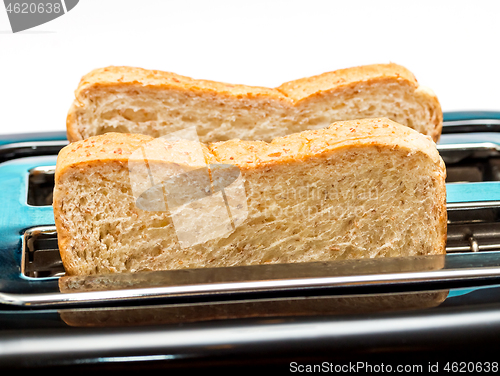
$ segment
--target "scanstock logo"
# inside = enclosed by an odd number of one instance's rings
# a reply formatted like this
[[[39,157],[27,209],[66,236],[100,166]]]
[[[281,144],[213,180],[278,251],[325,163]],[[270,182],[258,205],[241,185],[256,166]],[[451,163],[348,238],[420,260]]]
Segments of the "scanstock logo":
[[[195,127],[189,127],[155,139],[143,145],[133,152],[128,159],[129,178],[137,209],[153,212],[169,212],[180,247],[185,248],[211,240],[227,237],[240,225],[244,222],[248,215],[247,199],[245,191],[244,180],[239,168],[234,165],[211,163],[207,164],[203,145],[199,140]]]
[[[13,33],[29,29],[51,21],[65,14],[75,7],[80,0],[4,0],[6,10]]]

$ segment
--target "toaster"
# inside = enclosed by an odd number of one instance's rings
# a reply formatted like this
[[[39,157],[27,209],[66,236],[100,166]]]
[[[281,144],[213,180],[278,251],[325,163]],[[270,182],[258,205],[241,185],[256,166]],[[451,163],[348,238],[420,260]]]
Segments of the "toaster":
[[[3,199],[0,220],[0,367],[8,369],[61,369],[78,366],[78,370],[183,369],[275,369],[290,372],[304,372],[308,370],[374,372],[385,369],[428,371],[490,370],[498,372],[498,339],[500,335],[500,112],[445,112],[443,133],[437,147],[447,167],[448,233],[446,255],[294,264],[264,265],[151,272],[71,279],[67,277],[59,255],[52,203],[55,167],[58,151],[68,143],[65,132],[0,135],[0,184]],[[59,286],[63,280],[82,286],[93,285],[92,289],[62,293]]]

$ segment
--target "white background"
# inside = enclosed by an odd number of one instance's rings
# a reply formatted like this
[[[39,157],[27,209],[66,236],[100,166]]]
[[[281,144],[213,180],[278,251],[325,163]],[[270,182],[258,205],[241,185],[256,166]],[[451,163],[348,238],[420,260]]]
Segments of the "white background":
[[[438,96],[444,111],[461,110],[500,110],[500,1],[321,1],[317,0],[297,1],[253,1],[81,0],[75,8],[62,17],[24,32],[12,34],[4,6],[0,3],[0,133],[64,130],[66,114],[81,76],[95,68],[111,65],[126,65],[170,71],[197,78],[252,85],[273,87],[289,80],[346,67],[375,63],[394,62],[405,66],[415,74],[420,83],[432,88]]]

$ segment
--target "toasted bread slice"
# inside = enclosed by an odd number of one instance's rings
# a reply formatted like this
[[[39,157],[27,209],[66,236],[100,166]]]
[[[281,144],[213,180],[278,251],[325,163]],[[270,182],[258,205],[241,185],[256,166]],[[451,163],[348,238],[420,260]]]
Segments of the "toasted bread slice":
[[[270,141],[275,138],[303,131],[324,128],[337,121],[365,118],[386,117],[438,140],[442,130],[442,111],[436,96],[428,89],[418,84],[413,74],[403,67],[395,64],[376,64],[340,70],[285,83],[277,88],[269,88],[234,85],[204,80],[197,80],[172,73],[128,67],[110,67],[95,70],[83,77],[75,93],[76,98],[69,111],[67,118],[67,129],[68,139],[73,142],[109,132],[137,133],[158,137],[191,126],[196,126],[201,142],[215,142],[233,139]]]
[[[62,260],[68,275],[77,275],[264,264],[444,254],[446,238],[446,218],[445,166],[432,140],[411,129],[384,118],[338,122],[325,129],[306,131],[275,139],[271,142],[234,140],[207,145],[188,140],[165,140],[144,135],[109,133],[70,144],[60,151],[57,162],[53,205]],[[211,189],[203,189],[203,180],[208,176]],[[209,171],[208,175],[202,175],[204,165]]]

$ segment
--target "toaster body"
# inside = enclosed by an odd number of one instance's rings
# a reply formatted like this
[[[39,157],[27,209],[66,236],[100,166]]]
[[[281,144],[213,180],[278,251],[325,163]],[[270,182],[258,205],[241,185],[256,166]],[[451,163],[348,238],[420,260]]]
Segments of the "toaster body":
[[[3,200],[0,221],[0,366],[7,368],[60,368],[77,366],[81,369],[166,368],[180,369],[233,368],[259,368],[298,371],[301,365],[326,363],[325,367],[357,362],[364,372],[369,364],[415,364],[418,358],[424,370],[438,361],[443,367],[448,362],[470,359],[476,362],[495,362],[500,332],[500,112],[454,112],[446,113],[442,136],[437,146],[447,168],[448,239],[446,256],[361,260],[332,263],[316,263],[169,271],[110,276],[106,281],[92,280],[93,285],[101,286],[90,291],[61,293],[58,284],[65,274],[57,246],[57,235],[51,203],[57,152],[68,143],[63,132],[1,136],[0,142],[0,184]]]

